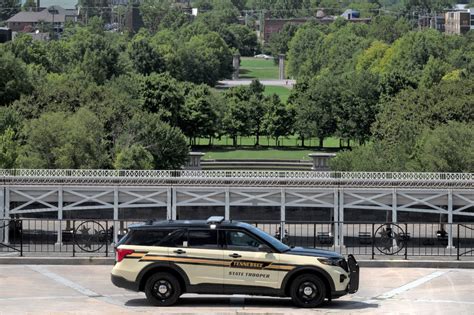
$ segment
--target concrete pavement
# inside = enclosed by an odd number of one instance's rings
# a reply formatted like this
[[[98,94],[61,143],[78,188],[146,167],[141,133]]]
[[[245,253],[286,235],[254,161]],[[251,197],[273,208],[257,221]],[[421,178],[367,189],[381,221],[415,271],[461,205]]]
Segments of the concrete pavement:
[[[361,268],[360,290],[356,294],[345,296],[314,310],[296,309],[289,299],[235,296],[214,296],[184,295],[177,306],[166,308],[149,307],[143,293],[130,292],[113,286],[110,281],[110,266],[94,266],[0,265],[0,314],[22,314],[26,313],[43,314],[130,314],[138,312],[166,314],[291,314],[328,313],[370,313],[379,314],[383,313],[428,314],[473,314],[474,304],[474,269],[371,268]]]

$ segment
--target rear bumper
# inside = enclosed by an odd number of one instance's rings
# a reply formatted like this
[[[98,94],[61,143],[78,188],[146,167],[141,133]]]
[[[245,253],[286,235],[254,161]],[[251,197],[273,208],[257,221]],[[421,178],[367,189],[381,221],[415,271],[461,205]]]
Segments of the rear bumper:
[[[131,281],[128,280],[122,277],[115,275],[112,274],[111,276],[111,280],[112,282],[115,286],[129,290],[138,292],[139,290],[139,288],[138,283]]]
[[[348,260],[347,260],[349,271],[349,276],[350,280],[347,289],[348,293],[352,294],[357,292],[359,287],[359,266],[356,260],[353,255],[348,255]]]

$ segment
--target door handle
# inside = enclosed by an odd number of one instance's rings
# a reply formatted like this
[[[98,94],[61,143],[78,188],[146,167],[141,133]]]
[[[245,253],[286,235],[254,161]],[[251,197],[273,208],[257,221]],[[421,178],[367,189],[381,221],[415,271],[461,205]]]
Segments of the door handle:
[[[179,250],[175,250],[174,253],[179,254],[184,254],[187,252],[181,249],[177,249]]]
[[[230,254],[229,257],[235,258],[239,258],[242,257],[242,256],[236,253],[232,253],[234,254]]]

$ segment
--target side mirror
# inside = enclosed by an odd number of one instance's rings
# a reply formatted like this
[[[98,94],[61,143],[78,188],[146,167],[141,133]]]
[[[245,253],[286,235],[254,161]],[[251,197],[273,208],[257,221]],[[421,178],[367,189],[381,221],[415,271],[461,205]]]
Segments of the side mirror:
[[[273,250],[268,246],[264,244],[260,244],[258,248],[258,249],[260,252],[273,253]]]

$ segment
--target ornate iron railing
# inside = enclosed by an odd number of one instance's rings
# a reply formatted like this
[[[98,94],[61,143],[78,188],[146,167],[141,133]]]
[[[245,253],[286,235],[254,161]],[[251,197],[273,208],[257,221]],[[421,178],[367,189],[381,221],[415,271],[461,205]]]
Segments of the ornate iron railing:
[[[391,256],[401,258],[430,256],[435,257],[445,256],[454,259],[474,259],[474,223],[459,223],[447,224],[433,223],[349,222],[295,221],[250,221],[249,223],[290,245],[333,250],[345,255],[352,254],[373,259]],[[30,256],[113,256],[114,240],[118,240],[126,234],[131,224],[142,223],[141,220],[118,220],[84,219],[64,220],[23,218],[0,220],[0,257],[14,254]],[[454,235],[454,248],[448,244],[448,230],[457,231]]]
[[[331,187],[338,186],[361,187],[439,187],[474,188],[474,173],[423,173],[383,172],[328,172],[306,171],[272,171],[204,170],[105,170],[61,169],[0,169],[0,184],[6,185],[11,184],[73,184],[104,185],[186,185],[207,186],[211,185],[248,186],[320,186]]]

